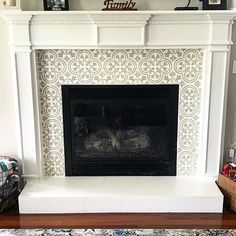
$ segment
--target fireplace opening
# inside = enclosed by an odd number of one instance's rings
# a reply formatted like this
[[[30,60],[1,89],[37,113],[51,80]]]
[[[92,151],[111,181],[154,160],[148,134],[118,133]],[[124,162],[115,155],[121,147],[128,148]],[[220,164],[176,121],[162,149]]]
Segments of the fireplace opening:
[[[179,85],[131,86],[92,86],[62,85],[63,114],[65,157],[65,164],[66,176],[168,176],[172,176],[176,175],[177,125],[178,119],[178,95]]]

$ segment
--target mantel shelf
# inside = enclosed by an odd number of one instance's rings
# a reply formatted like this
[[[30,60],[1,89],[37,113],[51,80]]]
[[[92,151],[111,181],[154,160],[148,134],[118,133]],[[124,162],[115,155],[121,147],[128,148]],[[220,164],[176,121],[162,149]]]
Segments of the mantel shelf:
[[[220,10],[208,11],[204,10],[192,11],[183,11],[163,10],[149,10],[129,11],[92,11],[80,10],[60,11],[32,11],[12,10],[1,10],[0,12],[0,16],[9,15],[75,15],[73,14],[80,15],[94,14],[109,15],[120,15],[124,14],[137,15],[143,14],[160,15],[217,15],[227,15],[236,16],[236,10]]]

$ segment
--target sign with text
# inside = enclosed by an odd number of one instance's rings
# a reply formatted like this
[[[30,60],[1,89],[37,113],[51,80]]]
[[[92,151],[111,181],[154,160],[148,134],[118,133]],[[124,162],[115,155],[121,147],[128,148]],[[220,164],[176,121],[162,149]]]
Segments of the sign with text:
[[[136,2],[134,2],[131,0],[130,0],[123,2],[114,2],[114,0],[105,0],[104,2],[105,8],[101,9],[103,10],[110,11],[119,10],[117,11],[125,10],[129,11],[130,10],[137,10],[137,8],[134,8],[136,4]]]

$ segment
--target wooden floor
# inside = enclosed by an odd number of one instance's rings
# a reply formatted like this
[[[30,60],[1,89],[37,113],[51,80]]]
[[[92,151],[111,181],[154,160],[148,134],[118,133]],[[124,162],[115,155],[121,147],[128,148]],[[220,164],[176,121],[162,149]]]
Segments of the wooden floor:
[[[183,228],[208,229],[218,228],[225,229],[236,229],[236,213],[226,209],[223,214],[182,214],[178,213],[166,214],[167,213],[159,214],[74,214],[52,215],[20,215],[14,211],[0,215],[0,228],[111,228],[152,228],[179,229]]]

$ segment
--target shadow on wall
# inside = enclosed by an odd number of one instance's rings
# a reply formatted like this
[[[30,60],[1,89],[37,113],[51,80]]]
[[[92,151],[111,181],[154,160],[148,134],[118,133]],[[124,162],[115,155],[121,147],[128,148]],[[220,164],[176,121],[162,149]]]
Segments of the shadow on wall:
[[[227,157],[227,151],[230,147],[230,144],[232,144],[236,142],[236,74],[232,73],[233,71],[233,61],[236,60],[236,44],[235,46],[236,38],[236,25],[233,25],[233,40],[234,44],[232,45],[231,54],[231,60],[229,72],[229,82],[228,93],[227,112],[226,119],[225,148],[225,157]]]

